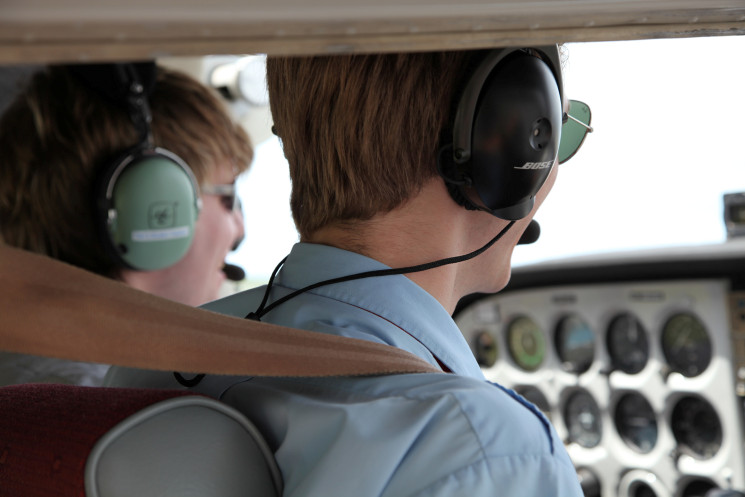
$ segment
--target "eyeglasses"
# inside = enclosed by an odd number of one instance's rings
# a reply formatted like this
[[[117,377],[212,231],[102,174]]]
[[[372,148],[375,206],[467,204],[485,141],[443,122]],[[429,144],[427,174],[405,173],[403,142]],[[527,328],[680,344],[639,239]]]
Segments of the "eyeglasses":
[[[219,196],[219,199],[224,208],[229,211],[239,211],[241,207],[239,198],[238,198],[235,184],[217,184],[215,185],[207,184],[201,186],[201,193],[204,195],[212,195]]]
[[[575,100],[569,100],[569,111],[563,115],[563,121],[558,156],[558,163],[564,163],[573,157],[582,145],[587,134],[593,132],[593,128],[590,126],[591,120],[591,112],[589,106],[582,102]]]

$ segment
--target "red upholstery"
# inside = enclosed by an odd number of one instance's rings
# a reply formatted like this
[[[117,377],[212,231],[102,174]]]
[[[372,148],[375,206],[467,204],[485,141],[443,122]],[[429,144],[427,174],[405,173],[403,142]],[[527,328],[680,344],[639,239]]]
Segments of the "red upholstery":
[[[0,387],[0,496],[5,497],[85,497],[84,476],[86,460],[92,448],[100,437],[121,421],[145,407],[169,398],[194,394],[180,391],[110,388],[100,388],[45,384],[29,384]]]

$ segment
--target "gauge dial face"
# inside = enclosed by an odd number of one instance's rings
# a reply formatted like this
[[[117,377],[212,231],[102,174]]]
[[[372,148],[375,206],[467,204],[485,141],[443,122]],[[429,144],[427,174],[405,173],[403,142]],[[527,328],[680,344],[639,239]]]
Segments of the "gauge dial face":
[[[519,394],[534,405],[549,419],[551,418],[550,413],[550,405],[544,394],[536,387],[528,385],[524,385],[522,386],[518,386],[514,388],[515,392]]]
[[[590,448],[597,446],[600,442],[602,433],[601,414],[598,405],[589,393],[583,390],[578,390],[570,395],[564,407],[564,419],[569,435],[569,440],[583,447]]]
[[[625,313],[613,318],[609,325],[606,336],[607,349],[614,368],[628,374],[635,374],[643,370],[647,363],[649,356],[649,345],[646,332],[638,318],[631,314]]]
[[[696,316],[688,313],[680,313],[671,317],[664,325],[661,338],[663,352],[671,370],[679,373],[687,377],[693,377],[702,373],[708,366],[712,357],[712,345],[706,327]]]
[[[583,467],[577,469],[577,474],[584,497],[601,497],[601,488],[599,479],[590,469]]]
[[[648,453],[652,451],[656,444],[658,436],[658,427],[655,413],[652,407],[644,397],[637,393],[626,393],[617,401],[614,417],[614,422],[617,430],[622,439],[633,449],[642,453]]]
[[[595,335],[593,331],[579,316],[573,314],[564,317],[558,322],[555,337],[555,342],[557,353],[565,370],[579,374],[583,373],[589,369],[594,359],[595,343]]]
[[[473,339],[473,350],[475,358],[480,366],[488,368],[493,366],[497,362],[499,352],[497,341],[493,334],[488,331],[482,330],[481,331],[477,331]]]
[[[518,367],[527,371],[535,371],[540,367],[544,360],[546,351],[544,334],[538,325],[531,319],[525,316],[521,316],[513,320],[508,326],[507,335],[508,348],[510,355]]]
[[[696,479],[685,484],[680,494],[681,497],[705,497],[709,491],[718,488],[714,483],[709,480],[701,479]]]
[[[632,491],[630,497],[658,497],[657,493],[648,485],[645,483],[641,482],[635,486]]]
[[[722,425],[715,409],[710,403],[700,397],[686,396],[679,400],[672,411],[671,420],[672,431],[679,448],[683,452],[699,459],[708,459],[714,456],[721,448],[723,437]]]

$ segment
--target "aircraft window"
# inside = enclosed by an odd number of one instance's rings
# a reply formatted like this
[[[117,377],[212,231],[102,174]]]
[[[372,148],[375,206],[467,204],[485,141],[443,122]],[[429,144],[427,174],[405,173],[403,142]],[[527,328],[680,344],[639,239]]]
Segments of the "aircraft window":
[[[534,371],[538,369],[543,362],[546,353],[545,340],[542,330],[530,317],[522,316],[513,320],[509,325],[507,331],[507,338],[508,348],[510,355],[517,366],[526,371]]]
[[[712,354],[712,347],[706,327],[696,316],[688,313],[682,313],[672,316],[665,324],[662,331],[662,349],[666,359],[672,371],[677,372],[687,377],[693,377],[699,375],[708,367]]]
[[[606,336],[606,342],[613,369],[622,371],[627,374],[636,374],[643,370],[647,363],[649,356],[649,346],[646,331],[637,317],[630,313],[624,313],[614,317],[609,324]]]
[[[739,83],[745,79],[745,64],[732,64],[731,54],[745,52],[745,36],[566,44],[564,84],[569,98],[580,98],[592,107],[594,133],[588,137],[580,152],[561,168],[555,187],[536,217],[542,228],[539,242],[518,248],[512,257],[515,266],[562,257],[619,250],[722,242],[727,236],[722,222],[722,194],[745,190],[745,180],[740,163],[729,156],[729,148],[717,144],[740,142],[740,116],[745,115],[745,95]],[[272,120],[260,112],[250,112],[267,130],[256,140],[256,156],[250,171],[240,178],[237,185],[246,217],[246,236],[261,237],[262,243],[243,243],[227,260],[244,268],[248,275],[247,287],[265,283],[274,267],[298,239],[289,209],[290,180],[279,140],[268,131]],[[706,100],[698,100],[704,91]],[[641,111],[630,112],[630,106]]]
[[[555,343],[558,356],[562,362],[562,366],[568,371],[579,374],[586,372],[592,364],[595,356],[595,335],[593,331],[582,318],[576,315],[569,315],[562,318],[557,324],[555,338]]]
[[[247,278],[244,288],[249,288],[267,282],[273,268],[291,249],[298,240],[299,236],[292,220],[289,202],[291,185],[288,166],[279,141],[276,137],[271,137],[256,145],[253,164],[247,173],[240,176],[236,182],[245,214],[245,230],[248,241],[240,245],[236,251],[228,255],[228,261],[246,268]]]
[[[681,452],[700,459],[709,459],[716,455],[722,446],[723,436],[722,425],[715,409],[708,401],[696,396],[685,396],[678,401],[673,409],[671,417],[671,427],[676,441]]]
[[[512,261],[519,265],[565,257],[611,251],[718,243],[726,240],[726,231],[722,221],[722,194],[745,191],[745,176],[742,172],[742,163],[728,157],[726,143],[737,143],[742,129],[741,116],[745,114],[745,96],[740,82],[745,80],[745,64],[731,64],[731,54],[745,51],[745,36],[675,40],[654,40],[567,44],[564,84],[568,97],[582,100],[591,107],[594,132],[588,136],[579,153],[560,168],[555,187],[535,217],[541,223],[541,236],[536,244],[518,247]]]
[[[567,426],[569,441],[586,448],[592,448],[599,445],[602,437],[602,430],[601,413],[597,403],[589,392],[582,390],[576,390],[569,395],[564,408],[564,419]]]
[[[656,445],[658,436],[658,427],[655,413],[651,405],[641,394],[631,392],[623,395],[616,404],[614,419],[616,428],[620,436],[632,449],[645,454],[651,452]]]

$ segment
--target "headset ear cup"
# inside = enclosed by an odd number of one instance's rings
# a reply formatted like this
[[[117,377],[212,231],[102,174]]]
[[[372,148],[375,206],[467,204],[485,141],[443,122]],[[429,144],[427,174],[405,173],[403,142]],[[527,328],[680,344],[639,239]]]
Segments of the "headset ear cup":
[[[561,127],[562,106],[557,84],[549,67],[539,58],[528,55],[521,55],[503,61],[491,84],[485,89],[475,117],[472,142],[471,169],[474,180],[474,186],[483,204],[495,214],[506,219],[515,220],[525,217],[532,209],[535,196],[549,175],[557,154]]]
[[[531,212],[536,194],[549,175],[557,153],[561,126],[562,105],[560,68],[558,64],[558,46],[533,49],[505,49],[489,52],[471,74],[459,98],[453,125],[453,146],[459,153],[457,162],[472,180],[473,194],[468,193],[479,208],[503,219],[512,220],[521,219]],[[535,52],[544,54],[540,59]]]
[[[452,145],[446,145],[439,150],[437,160],[437,167],[438,173],[443,179],[450,195],[457,204],[464,207],[469,210],[479,210],[468,198],[463,191],[463,188],[471,185],[471,178],[459,170],[458,164],[455,163]]]
[[[466,195],[463,190],[463,187],[457,185],[451,184],[447,184],[447,188],[450,195],[457,204],[462,206],[468,210],[480,210]]]
[[[101,213],[105,241],[116,261],[122,266],[138,270],[159,270],[175,264],[186,254],[192,242],[199,209],[198,191],[191,171],[181,159],[169,152],[158,149],[154,151],[142,152],[127,156],[114,170],[106,182],[102,203],[105,207]]]
[[[437,158],[437,170],[439,174],[447,184],[458,185],[470,185],[471,181],[470,177],[459,170],[458,165],[455,163],[453,155],[453,145],[446,145],[439,150]]]

